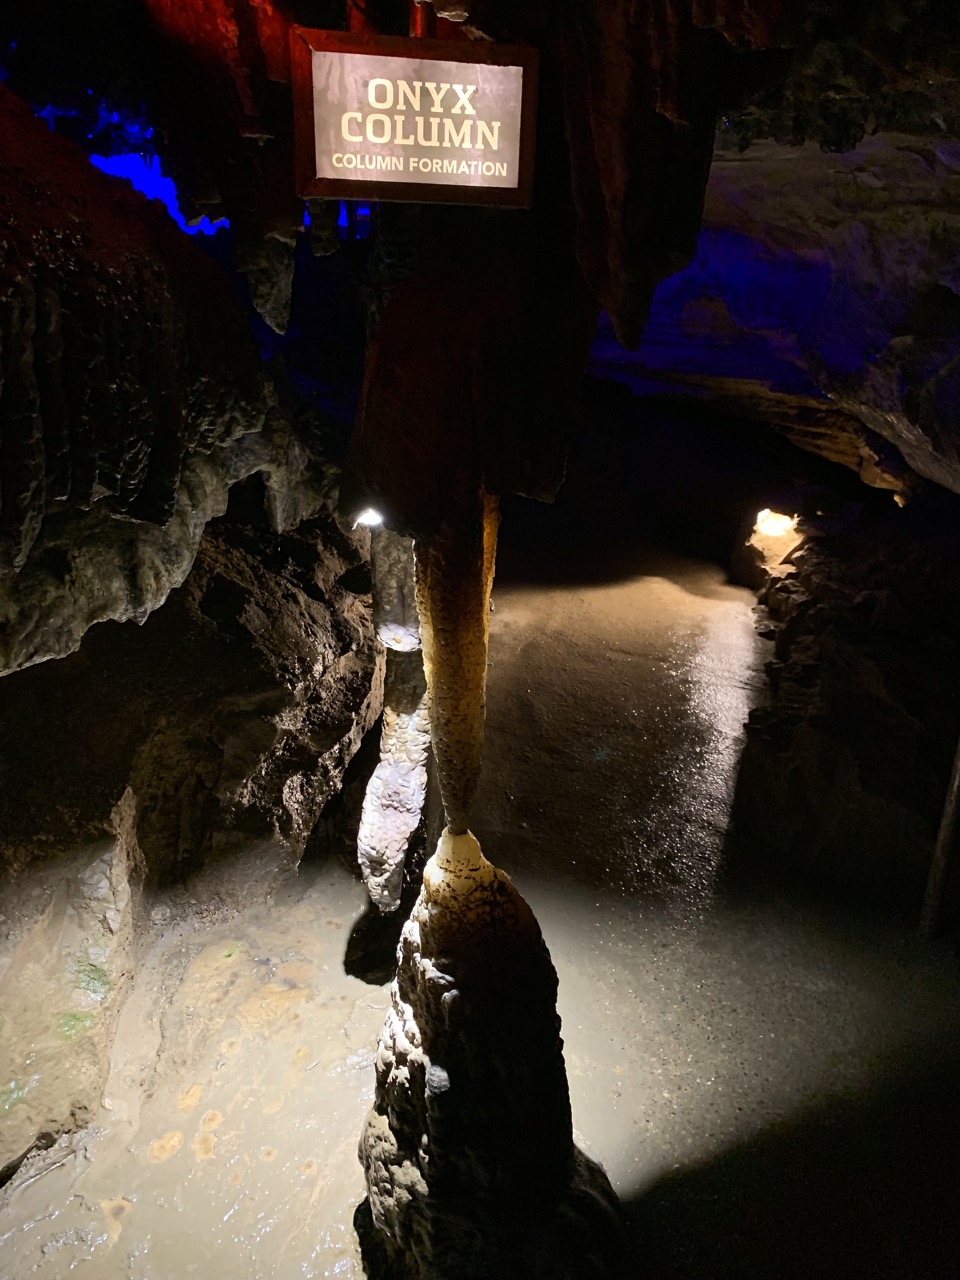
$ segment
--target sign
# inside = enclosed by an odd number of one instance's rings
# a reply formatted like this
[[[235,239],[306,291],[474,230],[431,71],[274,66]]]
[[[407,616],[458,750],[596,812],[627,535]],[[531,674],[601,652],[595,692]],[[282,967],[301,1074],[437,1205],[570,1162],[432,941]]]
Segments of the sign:
[[[537,51],[476,42],[395,38],[293,28],[292,43],[298,192],[301,196],[479,204],[526,207],[532,203],[537,71]]]

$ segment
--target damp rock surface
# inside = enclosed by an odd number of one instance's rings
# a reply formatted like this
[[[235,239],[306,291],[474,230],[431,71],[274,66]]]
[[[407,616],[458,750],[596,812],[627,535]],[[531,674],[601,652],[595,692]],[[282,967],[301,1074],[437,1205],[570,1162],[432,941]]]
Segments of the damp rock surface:
[[[295,868],[323,808],[338,792],[350,761],[379,713],[382,677],[367,597],[363,590],[363,549],[326,517],[304,522],[295,534],[269,534],[257,487],[245,516],[238,509],[207,531],[189,581],[141,627],[108,623],[89,632],[78,654],[8,676],[0,684],[4,736],[0,764],[4,800],[0,824],[0,1078],[3,1114],[0,1168],[15,1163],[34,1146],[91,1122],[107,1075],[118,1013],[140,966],[139,937],[158,886],[179,890],[164,918],[174,919],[182,902],[200,899],[211,918],[223,918],[243,902],[259,902]]]
[[[216,863],[210,891],[232,901],[263,880],[250,856],[242,871],[236,858],[259,842],[285,849],[289,866],[295,864],[324,805],[337,791],[345,768],[379,712],[383,681],[366,594],[352,590],[350,572],[363,567],[362,549],[327,517],[320,517],[283,536],[270,532],[256,503],[247,518],[234,514],[210,528],[188,582],[143,625],[105,624],[89,632],[78,654],[8,676],[0,685],[6,735],[0,762],[6,798],[0,830],[3,864],[14,877],[105,830],[113,807],[129,786],[133,796],[135,824],[147,879],[155,884],[195,875]],[[266,857],[267,879],[277,865]]]
[[[779,566],[764,577],[765,629],[773,639],[768,704],[751,712],[734,805],[730,862],[764,876],[779,871],[809,885],[831,886],[862,901],[879,901],[909,921],[918,921],[960,729],[960,702],[953,677],[960,651],[960,507],[954,495],[931,490],[918,496],[905,511],[875,502],[840,519],[811,518],[790,566]]]
[[[609,320],[602,322],[592,356],[594,368],[643,390],[708,402],[773,426],[799,446],[852,468],[867,484],[909,494],[918,474],[956,491],[960,488],[960,460],[956,438],[958,320],[956,263],[960,239],[956,137],[936,130],[936,134],[879,133],[843,154],[825,152],[812,141],[799,148],[759,140],[742,152],[719,150],[706,189],[703,224],[691,264],[660,283],[636,351],[627,352],[616,344]]]
[[[31,555],[41,560],[49,522],[74,524],[76,541],[119,516],[163,526],[177,511],[183,466],[188,459],[210,455],[263,426],[267,407],[256,354],[242,314],[219,267],[204,257],[160,209],[123,184],[96,171],[74,144],[54,134],[5,88],[0,89],[4,180],[0,210],[3,246],[0,276],[4,373],[0,404],[4,443],[0,487],[0,594],[3,628],[16,634],[18,613],[31,610],[33,593],[16,581]],[[56,556],[45,568],[68,594],[69,565]],[[34,651],[5,653],[4,669],[47,655]],[[197,484],[215,489],[218,476],[193,475],[191,499],[197,501]],[[148,558],[158,569],[173,556],[161,546]],[[156,605],[146,587],[131,609]],[[99,617],[119,616],[115,601],[104,601]]]
[[[363,1193],[354,1137],[366,1109],[376,1036],[387,1003],[384,991],[344,975],[341,960],[346,935],[363,904],[363,889],[335,863],[293,882],[272,901],[220,922],[201,907],[154,900],[152,925],[142,939],[142,962],[121,1016],[102,1103],[87,1116],[92,1126],[31,1157],[0,1196],[0,1271],[55,1280],[82,1263],[103,1280],[134,1276],[142,1280],[179,1277],[199,1268],[209,1276],[362,1276],[352,1224],[352,1209]]]
[[[45,909],[39,896],[27,901],[15,892],[7,893],[3,909],[15,918],[15,944],[8,936],[0,954],[0,1169],[12,1169],[35,1145],[46,1146],[62,1133],[86,1126],[98,1110],[118,1015],[131,984],[135,967],[133,940],[134,892],[140,852],[130,838],[128,795],[117,809],[114,836],[83,849],[61,864]]]
[[[410,843],[421,822],[427,790],[430,743],[425,681],[421,653],[388,651],[379,760],[367,785],[357,838],[358,859],[371,899],[381,911],[395,911],[400,903],[405,863]]]
[[[359,1143],[369,1195],[357,1218],[370,1274],[440,1280],[452,1270],[464,1277],[603,1276],[617,1263],[619,1235],[616,1200],[601,1169],[575,1150],[556,1004],[557,978],[535,918],[506,875],[486,861],[474,836],[445,833],[425,869],[423,889],[402,932],[391,1002],[377,1050],[377,1095]]]

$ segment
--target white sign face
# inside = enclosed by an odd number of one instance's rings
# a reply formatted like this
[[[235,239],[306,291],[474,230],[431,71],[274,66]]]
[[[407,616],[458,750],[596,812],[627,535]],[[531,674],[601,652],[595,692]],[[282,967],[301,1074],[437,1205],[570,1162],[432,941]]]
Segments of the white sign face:
[[[320,179],[359,180],[485,188],[517,188],[520,181],[520,137],[523,67],[387,56],[369,53],[312,50],[316,172]]]

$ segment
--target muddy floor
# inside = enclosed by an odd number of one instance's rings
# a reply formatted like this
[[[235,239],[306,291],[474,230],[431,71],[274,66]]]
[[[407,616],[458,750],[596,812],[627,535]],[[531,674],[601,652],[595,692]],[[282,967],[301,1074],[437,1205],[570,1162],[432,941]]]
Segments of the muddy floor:
[[[744,718],[762,692],[766,643],[757,636],[750,594],[727,584],[722,567],[625,517],[613,528],[595,519],[588,491],[571,488],[570,507],[507,506],[491,633],[488,740],[475,829],[488,855],[508,870],[534,907],[556,963],[575,1125],[582,1145],[605,1165],[625,1207],[632,1250],[625,1274],[658,1277],[955,1277],[958,1115],[952,1082],[960,1061],[960,992],[953,949],[920,945],[908,928],[732,881],[725,871],[724,842]],[[0,1276],[52,1279],[73,1275],[101,1280],[273,1280],[362,1275],[351,1220],[363,1190],[355,1144],[372,1093],[374,1048],[387,990],[345,974],[346,941],[365,907],[363,887],[334,859],[310,864],[269,902],[227,920],[205,918],[201,903],[184,919],[159,900],[132,996],[124,1007],[103,1108],[89,1128],[30,1158],[0,1195]],[[633,498],[657,505],[638,481]],[[687,484],[690,514],[703,509]]]

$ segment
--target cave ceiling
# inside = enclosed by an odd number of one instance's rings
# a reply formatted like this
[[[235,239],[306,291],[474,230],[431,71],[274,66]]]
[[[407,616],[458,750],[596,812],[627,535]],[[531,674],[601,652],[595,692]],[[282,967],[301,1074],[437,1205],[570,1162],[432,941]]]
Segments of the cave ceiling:
[[[336,202],[310,202],[308,229],[293,186],[288,27],[344,27],[346,8],[334,0],[143,0],[139,3],[10,0],[0,17],[3,76],[3,360],[0,538],[7,582],[19,581],[12,623],[27,608],[39,633],[78,538],[103,539],[112,522],[168,528],[185,473],[207,458],[228,484],[259,466],[278,471],[271,446],[237,460],[236,441],[271,431],[300,450],[343,458],[347,426],[357,417],[342,487],[346,503],[375,498],[398,530],[422,534],[469,507],[476,485],[550,498],[563,476],[565,437],[602,308],[595,365],[637,384],[722,399],[907,498],[918,476],[960,490],[957,249],[960,115],[958,12],[947,0],[858,7],[822,0],[789,6],[770,0],[585,0],[581,3],[436,2],[447,36],[535,43],[542,63],[536,202],[529,212],[385,205],[373,211],[366,241],[343,244]],[[185,218],[229,222],[230,250],[204,250],[143,199],[90,168],[81,152],[119,153],[138,129],[174,183]],[[403,34],[408,12],[398,0],[378,0],[366,9],[378,30]],[[164,597],[161,587],[147,600],[132,594],[85,618],[135,616]],[[21,637],[6,659],[12,667],[70,648]],[[719,349],[731,356],[720,372],[707,366]],[[680,319],[662,319],[671,288]],[[189,547],[166,584],[183,579]]]

